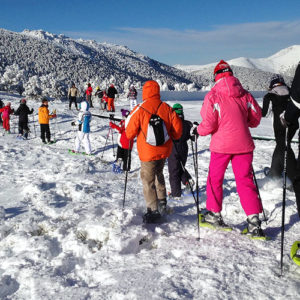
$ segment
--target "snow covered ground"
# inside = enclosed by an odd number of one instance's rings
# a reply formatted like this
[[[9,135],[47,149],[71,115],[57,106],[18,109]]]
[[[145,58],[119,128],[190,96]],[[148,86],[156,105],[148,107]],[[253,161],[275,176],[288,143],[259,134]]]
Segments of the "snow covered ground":
[[[224,182],[224,199],[223,214],[224,220],[236,229],[232,232],[219,232],[201,228],[201,240],[197,240],[196,208],[192,196],[187,196],[180,202],[168,202],[173,211],[168,217],[168,222],[149,230],[142,226],[142,217],[145,207],[139,175],[139,161],[135,147],[132,156],[132,171],[129,175],[124,212],[122,206],[124,187],[124,174],[118,175],[112,173],[112,164],[102,161],[114,161],[112,142],[109,137],[109,147],[101,159],[109,127],[107,120],[93,118],[91,139],[94,156],[70,155],[67,150],[73,148],[75,133],[70,124],[77,112],[68,110],[68,104],[55,100],[49,104],[50,111],[57,108],[58,119],[50,124],[58,143],[51,145],[43,145],[39,137],[39,129],[36,123],[37,138],[34,133],[33,119],[30,115],[31,136],[28,141],[18,140],[15,133],[3,136],[3,128],[0,135],[0,299],[201,299],[298,299],[300,292],[300,269],[289,259],[289,251],[293,242],[299,238],[300,225],[296,210],[294,193],[287,191],[286,224],[284,255],[284,276],[280,278],[280,243],[282,190],[280,182],[269,182],[264,177],[262,169],[270,164],[274,142],[256,141],[256,149],[254,157],[254,167],[260,188],[264,207],[269,220],[263,227],[272,240],[267,242],[251,240],[240,235],[240,231],[245,225],[245,218],[237,195],[232,169],[228,168]],[[205,207],[205,189],[209,158],[209,137],[201,137],[198,141],[200,200],[201,207]],[[187,119],[198,121],[202,101],[182,101]],[[271,117],[263,120],[261,126],[253,132],[258,135],[272,135]],[[13,103],[13,107],[17,108],[20,97],[0,93],[0,97]],[[28,98],[28,106],[35,108],[34,117],[37,121],[37,110],[40,104]],[[190,154],[186,168],[193,174],[193,160]],[[117,104],[117,111],[129,104],[121,99]],[[17,121],[13,116],[11,123],[13,132]],[[98,103],[91,113],[100,113]],[[164,175],[169,189],[167,166]]]

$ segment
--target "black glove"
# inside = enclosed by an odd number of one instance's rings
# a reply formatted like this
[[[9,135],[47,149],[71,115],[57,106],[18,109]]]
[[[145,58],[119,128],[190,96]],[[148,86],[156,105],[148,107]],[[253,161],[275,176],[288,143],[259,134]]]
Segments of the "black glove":
[[[33,113],[34,109],[32,107],[31,112],[32,113]]]
[[[193,136],[199,136],[198,131],[197,133],[197,128],[199,124],[200,123],[194,122],[192,128],[191,126],[190,135]]]
[[[76,125],[75,122],[71,122],[71,125],[74,126]]]

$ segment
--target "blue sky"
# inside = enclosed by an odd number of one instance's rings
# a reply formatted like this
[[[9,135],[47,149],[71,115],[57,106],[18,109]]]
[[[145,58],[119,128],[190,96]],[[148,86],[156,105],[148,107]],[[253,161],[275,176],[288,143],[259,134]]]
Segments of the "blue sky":
[[[131,49],[168,64],[204,64],[213,62],[223,59],[230,59],[242,56],[256,58],[269,56],[282,49],[295,44],[300,44],[300,0],[294,0],[225,0],[204,1],[198,0],[164,0],[157,1],[129,0],[94,1],[64,0],[0,0],[0,27],[6,29],[18,32],[28,29],[40,29],[58,34],[62,33],[73,38],[93,39],[97,41],[125,45]]]

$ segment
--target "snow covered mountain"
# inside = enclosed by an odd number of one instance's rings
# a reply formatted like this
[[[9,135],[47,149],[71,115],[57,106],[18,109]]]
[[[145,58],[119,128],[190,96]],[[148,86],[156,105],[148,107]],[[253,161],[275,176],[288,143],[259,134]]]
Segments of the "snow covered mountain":
[[[180,89],[185,90],[202,87],[201,78],[164,64],[131,50],[126,47],[87,40],[75,40],[62,35],[56,35],[40,30],[34,31],[24,30],[22,34],[0,29],[0,90],[23,87],[26,95],[47,94],[54,97],[64,96],[70,83],[74,82],[83,90],[86,86],[87,82],[91,82],[94,87],[99,85],[105,88],[110,83],[114,83],[121,92],[131,83],[135,83],[139,88],[145,80],[154,79],[160,82],[163,89]]]
[[[258,59],[242,57],[226,61],[232,66],[235,66],[259,70],[272,73],[278,73],[287,76],[293,76],[296,67],[300,59],[300,45],[295,45],[284,49],[267,58],[258,58]],[[175,65],[174,67],[184,71],[192,73],[196,71],[202,71],[202,70],[214,67],[217,63],[216,61],[215,63],[204,65]]]
[[[227,61],[231,66],[235,74],[239,79],[244,87],[249,90],[266,90],[269,85],[270,79],[274,73],[283,75],[287,84],[291,84],[292,79],[294,75],[295,70],[300,58],[300,45],[295,45],[282,50],[267,58],[261,58],[257,59],[241,57]],[[208,89],[214,84],[213,79],[213,70],[217,63],[218,62],[204,65],[175,65],[174,67],[194,75],[196,76],[200,76],[204,86]]]

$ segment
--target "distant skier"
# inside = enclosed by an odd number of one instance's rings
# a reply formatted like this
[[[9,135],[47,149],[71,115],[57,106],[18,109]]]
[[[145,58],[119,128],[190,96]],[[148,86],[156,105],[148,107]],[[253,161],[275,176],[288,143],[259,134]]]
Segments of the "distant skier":
[[[28,137],[29,130],[28,123],[28,115],[33,113],[33,108],[30,110],[26,103],[26,99],[22,99],[20,105],[14,114],[18,116],[19,116],[19,121],[18,125],[19,135],[20,139],[22,137],[25,139],[29,138]]]
[[[168,159],[169,181],[170,181],[171,193],[169,196],[170,197],[177,200],[181,199],[182,194],[181,183],[188,189],[192,188],[194,183],[190,174],[185,168],[186,163],[188,154],[188,145],[187,143],[189,139],[195,140],[195,135],[191,136],[190,132],[193,125],[190,121],[185,120],[182,105],[177,103],[173,105],[173,110],[175,111],[182,121],[182,134],[179,140],[174,140],[171,154]]]
[[[111,84],[107,91],[108,103],[107,110],[111,112],[115,112],[115,108],[114,103],[115,97],[118,93],[118,92],[114,86],[115,85]]]
[[[278,178],[282,176],[284,161],[285,139],[286,129],[281,125],[280,115],[285,111],[290,97],[289,93],[289,89],[287,85],[286,85],[282,76],[277,74],[271,78],[269,88],[269,92],[264,96],[263,103],[262,116],[265,117],[268,113],[270,101],[272,103],[273,121],[273,126],[276,144],[272,158],[272,162],[270,170],[268,176],[272,178]],[[299,126],[297,122],[293,127],[289,127],[288,134],[288,140],[290,141],[293,137],[295,133]]]
[[[217,227],[227,227],[224,222],[221,215],[223,196],[223,191],[222,186],[225,172],[230,160],[236,181],[237,189],[242,206],[247,216],[247,220],[248,224],[247,233],[255,237],[264,237],[264,233],[261,227],[261,222],[258,214],[262,212],[262,206],[258,196],[257,190],[253,180],[252,165],[254,144],[248,127],[257,127],[261,119],[261,109],[251,94],[244,89],[237,78],[233,76],[232,68],[222,59],[216,66],[214,70],[215,85],[205,97],[201,112],[202,122],[197,128],[198,134],[202,136],[211,135],[211,141],[210,145],[211,157],[207,182],[207,199],[206,203],[207,213],[204,214],[204,222]]]
[[[96,96],[99,100],[100,108],[103,109],[102,101],[103,95],[103,90],[101,90],[99,86],[96,87],[95,98]]]
[[[103,94],[101,101],[102,104],[101,104],[103,111],[107,111],[108,98],[105,90],[104,89]]]
[[[92,94],[93,90],[90,83],[88,83],[88,86],[85,92],[86,96],[86,100],[88,101],[90,108],[93,108],[92,98]]]
[[[130,171],[131,167],[131,152],[133,145],[134,140],[129,140],[126,135],[125,130],[125,120],[129,114],[131,112],[127,111],[129,110],[121,109],[123,120],[120,121],[119,125],[114,124],[116,123],[110,122],[109,124],[111,128],[115,129],[119,132],[118,139],[118,143],[117,154],[116,163],[114,167],[115,168],[115,172],[119,172],[121,164],[123,163],[123,171]]]
[[[4,107],[4,104],[1,98],[0,100],[0,109]],[[3,123],[2,118],[2,114],[0,111],[0,124],[2,124]]]
[[[0,109],[0,113],[2,113],[2,115],[3,127],[6,132],[6,133],[10,134],[10,115],[14,113],[14,109],[11,108],[11,102],[8,102],[4,107]]]
[[[85,149],[85,153],[88,155],[92,154],[91,153],[91,146],[89,138],[90,128],[90,123],[92,115],[89,111],[89,105],[86,101],[82,101],[79,105],[80,112],[79,113],[76,121],[71,123],[72,127],[78,125],[78,131],[77,136],[75,140],[75,149],[72,151],[75,153],[79,153],[80,151],[81,143],[83,143]]]
[[[129,89],[129,91],[127,95],[128,100],[129,98],[130,104],[130,110],[134,110],[133,109],[137,104],[137,91],[134,86],[135,85],[131,85]]]
[[[39,108],[38,113],[38,119],[40,126],[42,143],[43,142],[45,145],[48,141],[49,144],[53,143],[53,141],[51,141],[51,135],[49,123],[50,119],[55,118],[56,118],[56,114],[54,113],[50,114],[49,112],[48,105],[48,99],[44,98],[42,100],[42,104]],[[46,138],[47,140],[47,142],[46,143]]]
[[[73,83],[71,87],[68,92],[69,104],[69,108],[70,110],[73,102],[74,102],[76,109],[78,109],[77,104],[77,98],[79,94],[78,90],[74,83]]]

